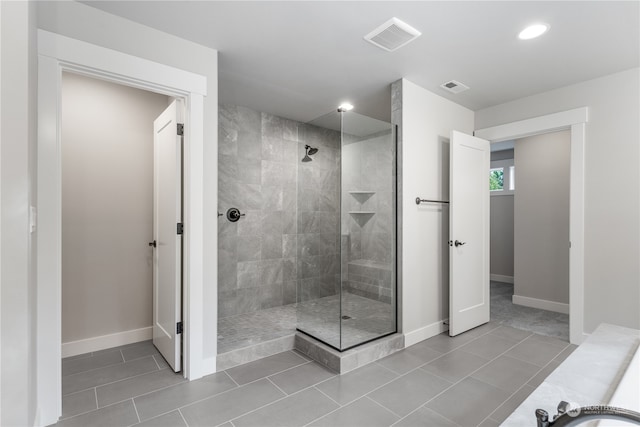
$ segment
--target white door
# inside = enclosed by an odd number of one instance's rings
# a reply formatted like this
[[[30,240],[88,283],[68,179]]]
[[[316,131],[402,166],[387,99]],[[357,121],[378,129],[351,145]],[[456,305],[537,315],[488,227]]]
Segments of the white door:
[[[154,122],[154,245],[153,298],[153,343],[176,373],[181,370],[181,331],[182,237],[180,228],[182,227],[182,136],[178,135],[179,114],[182,107],[175,100]]]
[[[490,145],[488,141],[453,130],[450,142],[450,225],[449,239],[450,251],[450,289],[449,312],[449,335],[454,336],[490,321],[489,268],[489,250],[490,246],[489,227],[490,222],[489,189]]]

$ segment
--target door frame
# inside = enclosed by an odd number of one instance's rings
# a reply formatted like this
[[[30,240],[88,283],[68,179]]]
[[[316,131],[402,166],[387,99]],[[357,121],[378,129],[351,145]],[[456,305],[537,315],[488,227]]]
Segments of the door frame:
[[[38,215],[37,248],[37,391],[41,423],[45,425],[56,423],[62,412],[61,343],[61,82],[63,70],[132,87],[183,99],[185,108],[184,157],[184,220],[183,317],[185,326],[183,334],[183,370],[185,377],[191,380],[202,377],[204,373],[203,346],[203,189],[204,97],[207,93],[207,77],[39,29],[38,34],[38,107],[37,168],[37,199]]]
[[[571,137],[570,150],[570,225],[569,238],[570,242],[569,259],[569,310],[570,343],[580,345],[585,338],[584,331],[584,249],[585,181],[584,174],[586,127],[588,120],[588,107],[582,107],[574,109],[487,128],[476,130],[474,135],[488,140],[493,143],[563,130],[570,130]]]

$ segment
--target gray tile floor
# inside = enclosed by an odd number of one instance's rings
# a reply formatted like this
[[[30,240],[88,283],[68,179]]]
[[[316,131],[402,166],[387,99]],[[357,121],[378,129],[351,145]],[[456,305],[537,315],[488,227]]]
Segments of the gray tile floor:
[[[264,426],[496,426],[514,410],[575,347],[565,342],[492,322],[453,338],[443,334],[419,343],[378,361],[339,376],[296,352],[289,351],[236,367],[190,382],[171,372],[149,342],[141,343],[70,358],[63,360],[63,418],[57,426],[222,426],[227,427]]]
[[[491,281],[490,287],[491,297],[491,320],[516,328],[530,331],[542,335],[554,337],[569,342],[569,316],[565,314],[548,311],[512,304],[512,298],[514,291],[514,285],[495,281]]]

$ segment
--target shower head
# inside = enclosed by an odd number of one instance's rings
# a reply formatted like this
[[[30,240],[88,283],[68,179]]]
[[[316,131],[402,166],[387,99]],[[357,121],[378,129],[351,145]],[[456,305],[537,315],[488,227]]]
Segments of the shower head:
[[[313,160],[308,156],[316,154],[318,152],[318,148],[314,148],[308,145],[305,145],[305,155],[302,160],[302,162],[309,162]]]

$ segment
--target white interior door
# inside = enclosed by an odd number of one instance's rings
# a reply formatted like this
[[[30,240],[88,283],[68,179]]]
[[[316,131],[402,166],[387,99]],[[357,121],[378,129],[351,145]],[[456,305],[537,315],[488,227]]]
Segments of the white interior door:
[[[182,227],[182,136],[178,135],[179,114],[181,107],[175,100],[154,122],[154,245],[153,294],[153,343],[176,373],[181,370],[181,337],[182,247],[182,237],[180,228]]]
[[[490,321],[490,292],[489,288],[490,212],[489,186],[490,146],[489,141],[458,132],[452,131],[450,147],[450,276],[449,335],[454,336]]]

